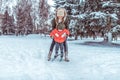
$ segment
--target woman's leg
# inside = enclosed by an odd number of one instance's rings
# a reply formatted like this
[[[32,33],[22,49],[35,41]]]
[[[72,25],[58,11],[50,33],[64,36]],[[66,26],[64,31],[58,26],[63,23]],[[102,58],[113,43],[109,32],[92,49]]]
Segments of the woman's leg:
[[[48,55],[48,62],[51,58],[52,53],[55,43],[54,39],[53,38],[50,48]]]
[[[69,62],[68,55],[68,47],[66,39],[63,44],[64,46],[65,59],[65,61]]]
[[[50,48],[51,53],[52,52],[55,44],[55,42],[53,38]]]
[[[68,47],[66,39],[63,43],[64,48],[64,52],[68,52]]]

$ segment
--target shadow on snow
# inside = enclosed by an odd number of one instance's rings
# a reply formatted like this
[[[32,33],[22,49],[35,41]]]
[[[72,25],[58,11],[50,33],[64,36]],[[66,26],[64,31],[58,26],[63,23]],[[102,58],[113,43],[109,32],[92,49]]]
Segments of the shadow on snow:
[[[103,42],[95,42],[91,41],[87,41],[83,43],[74,43],[77,45],[84,45],[97,47],[113,47],[120,48],[120,44],[115,43],[111,43],[107,42],[109,43],[105,42],[101,41]]]

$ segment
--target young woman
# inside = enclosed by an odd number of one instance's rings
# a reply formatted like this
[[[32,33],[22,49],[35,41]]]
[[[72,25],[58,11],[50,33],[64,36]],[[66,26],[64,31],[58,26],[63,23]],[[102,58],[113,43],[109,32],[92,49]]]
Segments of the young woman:
[[[60,23],[61,23],[65,24],[65,28],[68,29],[68,22],[67,13],[65,9],[63,8],[58,8],[56,11],[55,17],[52,21],[52,29],[55,29],[59,22]],[[69,62],[67,61],[69,61],[68,56],[68,50],[67,41],[65,40],[63,44],[64,48],[65,56],[65,61]],[[48,55],[48,61],[50,61],[53,50],[55,43],[54,38],[52,41]]]

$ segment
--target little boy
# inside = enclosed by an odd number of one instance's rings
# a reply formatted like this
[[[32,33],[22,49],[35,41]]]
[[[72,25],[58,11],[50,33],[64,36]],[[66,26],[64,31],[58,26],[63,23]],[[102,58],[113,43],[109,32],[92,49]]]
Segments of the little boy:
[[[50,33],[50,37],[52,37],[55,41],[55,54],[54,58],[56,58],[58,55],[58,51],[60,46],[61,54],[61,61],[63,57],[63,43],[66,39],[66,37],[70,34],[69,31],[70,30],[65,29],[65,25],[63,23],[59,23],[57,26],[57,28],[51,31],[53,32]]]

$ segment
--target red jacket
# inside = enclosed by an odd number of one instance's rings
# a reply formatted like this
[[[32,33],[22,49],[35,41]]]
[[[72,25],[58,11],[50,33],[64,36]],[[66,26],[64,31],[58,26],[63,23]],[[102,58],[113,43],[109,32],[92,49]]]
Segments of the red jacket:
[[[60,30],[55,29],[51,31],[53,32],[50,33],[51,38],[52,36],[56,42],[61,43],[65,41],[66,39],[66,35],[69,35],[70,34],[69,30],[66,29]]]

